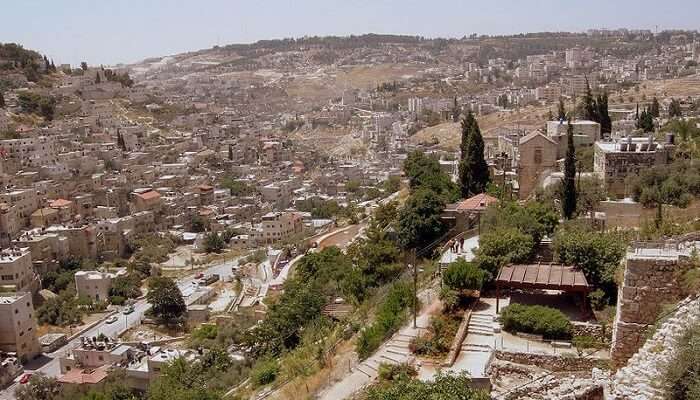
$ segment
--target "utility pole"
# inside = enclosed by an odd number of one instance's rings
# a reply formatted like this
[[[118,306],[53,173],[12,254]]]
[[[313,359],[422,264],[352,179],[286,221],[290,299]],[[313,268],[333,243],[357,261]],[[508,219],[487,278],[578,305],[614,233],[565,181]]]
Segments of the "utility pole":
[[[417,286],[418,276],[417,272],[416,253],[416,249],[411,249],[408,255],[408,266],[409,268],[413,267],[413,279],[414,283],[413,292],[413,328],[417,330],[417,315],[418,309]]]

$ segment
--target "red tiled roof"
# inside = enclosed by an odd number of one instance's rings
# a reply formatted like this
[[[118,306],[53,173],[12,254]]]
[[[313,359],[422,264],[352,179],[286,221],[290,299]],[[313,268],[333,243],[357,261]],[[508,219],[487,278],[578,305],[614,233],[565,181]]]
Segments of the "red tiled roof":
[[[462,201],[457,204],[456,210],[461,211],[477,211],[484,210],[490,205],[498,202],[499,200],[485,193],[482,193],[469,198]]]
[[[159,198],[162,196],[159,193],[154,190],[152,190],[142,193],[136,193],[134,194],[144,200],[147,200]]]
[[[499,285],[516,288],[547,289],[551,290],[576,291],[587,291],[589,287],[583,271],[572,266],[568,266],[549,264],[513,264],[502,267],[495,282]]]
[[[72,205],[72,202],[68,200],[64,199],[56,199],[49,204],[50,207],[55,208],[60,208]]]

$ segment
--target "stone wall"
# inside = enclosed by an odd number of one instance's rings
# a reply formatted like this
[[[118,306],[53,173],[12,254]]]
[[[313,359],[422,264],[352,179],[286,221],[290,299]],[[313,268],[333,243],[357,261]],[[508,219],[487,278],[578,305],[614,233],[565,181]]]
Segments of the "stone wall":
[[[700,298],[686,298],[678,304],[677,311],[666,320],[636,354],[630,358],[626,366],[618,370],[611,384],[610,390],[612,398],[621,400],[665,398],[665,391],[663,385],[666,366],[673,358],[675,354],[675,345],[680,337],[691,327],[700,323]]]
[[[572,321],[572,336],[590,336],[594,338],[603,343],[609,343],[611,339],[611,333],[612,333],[610,329],[606,329],[600,324]]]
[[[630,357],[644,344],[648,327],[654,325],[664,306],[676,303],[682,296],[681,287],[679,280],[683,273],[686,265],[684,257],[659,245],[659,254],[651,252],[642,253],[628,252],[627,256],[623,282],[619,289],[616,314],[613,330],[611,354],[613,362],[613,367],[617,368],[625,364]],[[663,252],[668,252],[668,256]]]
[[[501,379],[507,382],[510,376],[516,376],[520,379],[528,375],[530,380],[526,385],[510,389],[507,385],[501,387],[500,391],[492,392],[492,398],[496,400],[603,400],[605,388],[610,380],[607,372],[595,368],[587,373],[562,374],[539,372],[533,374],[524,366],[507,362],[500,361],[491,367],[492,376],[497,380]]]
[[[608,360],[589,357],[569,357],[554,355],[539,354],[502,351],[496,351],[495,357],[499,360],[520,364],[533,365],[555,372],[574,371],[589,371],[594,368],[608,368]]]

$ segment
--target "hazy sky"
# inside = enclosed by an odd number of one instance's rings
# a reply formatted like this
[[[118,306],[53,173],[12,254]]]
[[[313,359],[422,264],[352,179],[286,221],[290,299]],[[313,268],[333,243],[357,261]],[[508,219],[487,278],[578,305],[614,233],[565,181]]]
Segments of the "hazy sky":
[[[57,63],[87,61],[92,64],[108,64],[137,61],[147,57],[158,56],[211,47],[216,44],[243,43],[264,39],[318,35],[342,35],[368,33],[389,33],[419,35],[430,37],[460,37],[469,33],[492,34],[549,31],[583,31],[589,28],[631,28],[664,29],[677,28],[696,29],[700,27],[700,0],[694,0],[454,0],[227,0],[0,0],[0,42],[17,42],[55,58]]]

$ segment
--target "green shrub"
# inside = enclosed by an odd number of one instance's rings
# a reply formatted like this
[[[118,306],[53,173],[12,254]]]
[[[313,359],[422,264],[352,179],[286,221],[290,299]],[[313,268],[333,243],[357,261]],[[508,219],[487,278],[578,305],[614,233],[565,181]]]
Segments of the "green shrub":
[[[262,386],[267,385],[275,381],[279,372],[279,366],[276,360],[272,359],[262,359],[257,362],[253,368],[251,372],[251,377],[253,381],[256,386]]]
[[[518,263],[527,261],[533,254],[535,246],[535,242],[533,238],[530,234],[524,233],[516,228],[500,228],[481,234],[479,241],[479,247],[474,261],[479,268],[488,272],[491,279],[495,278],[498,273],[498,269],[502,266],[509,263]]]
[[[110,303],[114,305],[124,305],[127,299],[121,296],[111,296],[109,300]]]
[[[455,310],[460,303],[460,298],[458,292],[448,287],[443,287],[439,293],[439,297],[443,304],[443,308],[448,312]]]
[[[548,307],[536,305],[532,306],[517,304],[512,304],[503,309],[500,317],[504,330],[511,332],[519,332],[542,335],[546,339],[563,339],[571,337],[571,324],[565,315],[558,310]]]
[[[411,365],[407,363],[396,364],[386,363],[381,363],[378,368],[378,377],[380,381],[392,381],[409,379],[415,377],[418,373],[416,369]]]
[[[356,349],[361,360],[365,359],[371,355],[381,344],[385,339],[398,330],[400,326],[405,319],[406,313],[406,309],[413,304],[414,297],[411,285],[404,281],[400,281],[393,284],[388,292],[384,301],[378,309],[376,321],[361,332],[356,345]]]
[[[607,304],[606,296],[605,292],[600,289],[597,289],[589,294],[588,297],[592,308],[598,311],[602,310]]]
[[[468,262],[463,259],[460,259],[450,264],[443,274],[443,283],[448,287],[455,290],[481,290],[486,274],[483,270],[479,269],[475,264]]]
[[[192,332],[192,338],[202,340],[207,339],[212,340],[217,338],[218,332],[218,326],[211,324],[204,324],[199,327]]]
[[[686,400],[700,399],[700,325],[696,325],[690,328],[676,344],[675,354],[672,360],[667,364],[667,368],[665,376],[665,382],[668,388],[667,398],[671,399]]]
[[[585,335],[581,335],[579,336],[574,336],[571,341],[574,347],[576,348],[579,355],[583,355],[584,350],[589,349],[597,349],[605,346],[600,341],[593,336]]]
[[[430,326],[427,333],[420,335],[413,339],[409,345],[409,349],[415,354],[433,357],[443,357],[448,353],[453,340],[457,332],[461,318],[449,315],[447,316],[439,315],[431,318]]]

